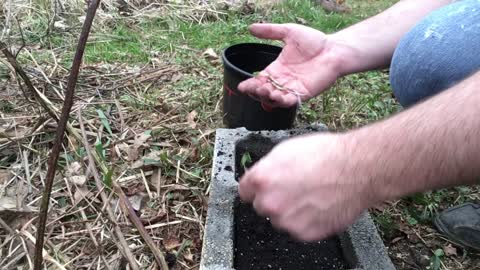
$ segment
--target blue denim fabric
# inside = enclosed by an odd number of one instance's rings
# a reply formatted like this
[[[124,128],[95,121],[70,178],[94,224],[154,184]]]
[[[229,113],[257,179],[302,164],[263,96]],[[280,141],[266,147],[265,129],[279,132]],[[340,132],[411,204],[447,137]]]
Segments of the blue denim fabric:
[[[432,12],[409,31],[401,40],[394,53],[390,69],[390,80],[395,96],[402,106],[407,107],[438,93],[452,86],[480,69],[480,0],[465,0],[456,2]]]

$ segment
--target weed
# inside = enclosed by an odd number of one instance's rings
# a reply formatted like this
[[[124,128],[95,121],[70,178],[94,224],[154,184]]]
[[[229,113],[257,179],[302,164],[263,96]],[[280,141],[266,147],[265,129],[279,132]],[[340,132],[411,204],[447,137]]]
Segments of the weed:
[[[441,249],[436,249],[434,252],[433,256],[431,258],[431,263],[430,265],[432,270],[439,270],[441,266],[443,256],[445,255],[443,250]]]
[[[379,229],[383,234],[384,238],[389,239],[393,239],[398,233],[399,228],[398,225],[389,212],[385,212],[374,216],[374,219]]]
[[[242,155],[240,163],[241,165],[244,169],[245,170],[251,165],[252,161],[252,159],[249,152],[246,152]]]
[[[13,112],[15,108],[13,104],[10,102],[6,100],[0,100],[0,112],[5,113],[11,113]]]

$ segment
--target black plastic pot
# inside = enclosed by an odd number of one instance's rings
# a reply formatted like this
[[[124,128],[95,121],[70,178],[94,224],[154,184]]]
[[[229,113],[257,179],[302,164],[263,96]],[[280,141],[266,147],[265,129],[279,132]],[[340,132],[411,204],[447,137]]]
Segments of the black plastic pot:
[[[283,130],[292,128],[294,123],[297,110],[296,106],[289,108],[271,108],[252,98],[238,91],[237,87],[239,83],[249,78],[253,77],[253,73],[264,69],[277,58],[283,48],[266,44],[248,43],[243,43],[231,46],[223,51],[222,57],[224,68],[223,107],[223,123],[229,128],[233,128],[244,127],[248,130],[252,131],[265,130]]]

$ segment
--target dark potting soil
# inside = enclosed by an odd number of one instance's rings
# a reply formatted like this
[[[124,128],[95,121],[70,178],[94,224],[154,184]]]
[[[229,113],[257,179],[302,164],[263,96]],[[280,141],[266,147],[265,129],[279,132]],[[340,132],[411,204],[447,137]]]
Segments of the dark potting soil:
[[[250,205],[239,201],[236,203],[234,220],[235,224],[235,233],[234,268],[237,270],[254,270],[258,269],[307,270],[337,270],[350,268],[345,261],[338,237],[334,237],[318,242],[308,243],[296,241],[286,233],[275,230],[267,219],[256,214]]]
[[[332,237],[323,241],[310,243],[300,242],[294,239],[286,233],[276,230],[265,217],[258,216],[250,204],[242,202],[238,199],[235,204],[234,215],[235,250],[234,259],[234,269],[239,270],[276,269],[289,270],[315,269],[316,270],[338,270],[351,268],[345,261],[338,236]],[[251,156],[251,162],[245,166],[250,167],[273,148],[276,143],[262,136],[257,135],[253,135],[238,143],[236,147],[235,160],[236,158],[235,167],[237,182],[244,173],[244,169],[240,162],[242,157],[246,152]]]
[[[241,163],[242,156],[245,154],[249,155],[252,161],[244,164],[247,168],[251,166],[265,155],[272,150],[277,143],[266,137],[253,133],[244,139],[238,142],[235,148],[235,176],[238,181],[241,177],[244,174],[245,170]]]

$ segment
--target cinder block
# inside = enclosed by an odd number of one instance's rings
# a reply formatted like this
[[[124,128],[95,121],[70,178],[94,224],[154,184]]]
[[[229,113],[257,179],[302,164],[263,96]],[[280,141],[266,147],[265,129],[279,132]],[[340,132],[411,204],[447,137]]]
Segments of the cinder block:
[[[326,126],[320,125],[315,128],[281,131],[273,131],[251,132],[244,129],[217,129],[216,135],[210,193],[202,253],[200,270],[227,270],[234,269],[235,252],[234,248],[235,244],[234,214],[235,206],[238,202],[237,177],[239,173],[236,167],[239,157],[239,149],[248,149],[249,153],[262,156],[271,149],[273,145],[287,138],[315,131],[326,131]],[[387,253],[386,249],[368,212],[365,212],[358,220],[343,233],[338,235],[343,257],[348,265],[346,269],[365,270],[386,270],[395,269]]]

